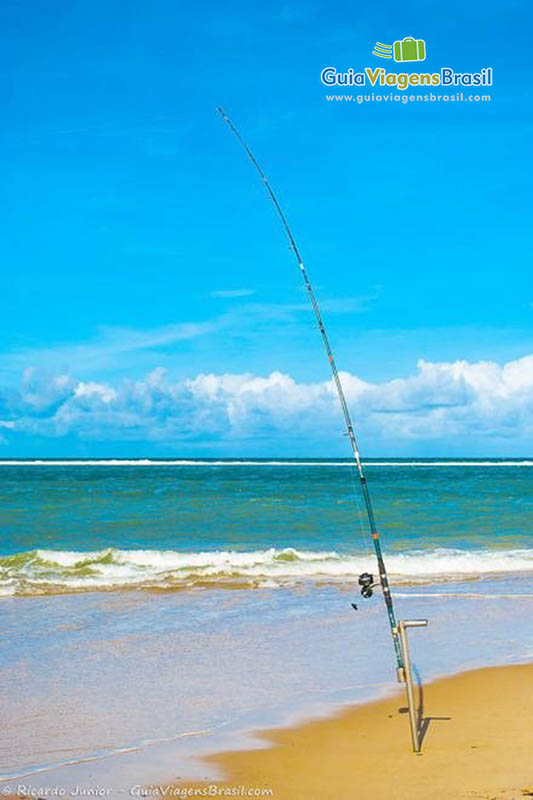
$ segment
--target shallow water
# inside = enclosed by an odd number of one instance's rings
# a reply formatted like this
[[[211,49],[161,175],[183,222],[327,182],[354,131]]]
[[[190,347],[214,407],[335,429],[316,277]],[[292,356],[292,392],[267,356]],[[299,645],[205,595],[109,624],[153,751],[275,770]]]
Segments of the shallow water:
[[[342,703],[368,700],[395,688],[393,653],[380,596],[360,603],[357,613],[349,606],[353,596],[347,587],[313,586],[308,589],[259,589],[254,592],[209,590],[153,595],[142,592],[82,594],[5,599],[0,694],[7,728],[0,752],[1,778],[21,776],[69,762],[104,756],[104,767],[95,763],[81,773],[85,781],[97,769],[111,772],[119,784],[188,774],[187,757],[211,750],[214,746],[235,746],[235,733],[327,711]],[[430,626],[411,635],[415,662],[424,680],[472,667],[529,660],[533,655],[533,583],[520,578],[488,579],[472,584],[450,583],[445,592],[407,588],[396,595],[397,613],[403,617],[429,617]],[[133,765],[119,753],[136,749]]]

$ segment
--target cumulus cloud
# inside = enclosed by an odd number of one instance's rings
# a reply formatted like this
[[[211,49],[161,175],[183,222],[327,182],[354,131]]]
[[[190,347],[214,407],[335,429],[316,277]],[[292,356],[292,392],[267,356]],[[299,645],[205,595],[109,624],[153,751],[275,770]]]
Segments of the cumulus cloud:
[[[303,383],[277,371],[265,376],[250,374],[202,374],[175,382],[159,367],[140,380],[124,380],[118,383],[82,381],[66,375],[43,375],[27,369],[18,391],[0,393],[1,426],[7,436],[22,433],[59,437],[70,433],[91,440],[129,440],[166,443],[197,442],[260,441],[264,437],[283,443],[300,436],[324,444],[324,453],[343,427],[333,381]],[[471,439],[533,441],[533,354],[503,365],[491,361],[440,363],[420,361],[415,374],[377,384],[364,381],[349,373],[341,373],[349,405],[359,428],[379,442],[439,440],[465,442]]]

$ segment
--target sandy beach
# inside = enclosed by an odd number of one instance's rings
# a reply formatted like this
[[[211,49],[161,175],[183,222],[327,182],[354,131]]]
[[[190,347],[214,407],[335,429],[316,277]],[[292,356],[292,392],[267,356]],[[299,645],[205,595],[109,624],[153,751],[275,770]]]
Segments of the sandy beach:
[[[258,797],[263,789],[271,790],[271,796],[280,800],[301,800],[371,798],[379,800],[467,800],[509,800],[533,795],[533,664],[474,670],[424,686],[420,718],[423,735],[423,754],[415,755],[411,752],[408,723],[403,692],[382,701],[347,710],[332,718],[315,721],[290,729],[275,730],[262,735],[265,748],[216,756],[208,759],[228,777],[215,785],[222,791],[227,788],[246,797],[249,789]]]

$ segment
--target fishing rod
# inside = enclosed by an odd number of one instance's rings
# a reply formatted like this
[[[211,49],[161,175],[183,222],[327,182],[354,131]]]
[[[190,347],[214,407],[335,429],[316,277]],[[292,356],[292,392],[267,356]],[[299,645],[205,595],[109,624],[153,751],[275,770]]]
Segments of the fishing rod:
[[[344,418],[345,424],[360,482],[377,561],[379,577],[388,616],[396,658],[398,678],[403,682],[404,678],[404,659],[400,641],[389,583],[370,495],[360,456],[356,438],[342,384],[316,298],[299,250],[286,218],[282,210],[276,195],[261,167],[246,142],[222,108],[218,107],[217,111],[243,148],[263,182],[276,210],[289,241],[291,249],[298,263],[311,303],[316,318],[330,366]],[[363,597],[371,598],[374,585],[373,575],[364,572],[358,579]]]

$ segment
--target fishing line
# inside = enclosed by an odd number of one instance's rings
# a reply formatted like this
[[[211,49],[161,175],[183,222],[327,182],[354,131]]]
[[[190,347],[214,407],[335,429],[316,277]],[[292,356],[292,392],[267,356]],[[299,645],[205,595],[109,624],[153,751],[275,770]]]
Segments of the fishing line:
[[[373,549],[369,533],[363,522],[363,516],[361,504],[359,497],[359,487],[357,483],[357,478],[353,466],[350,470],[350,476],[353,483],[353,497],[357,509],[358,519],[362,540],[366,551],[366,555],[370,560]]]
[[[297,261],[312,306],[328,359],[344,418],[346,430],[350,443],[362,491],[369,527],[373,542],[379,577],[387,612],[398,670],[403,672],[404,662],[396,626],[396,620],[390,588],[369,491],[363,469],[349,410],[341,381],[316,298],[296,242],[276,195],[254,155],[226,113],[218,106],[217,111],[243,148],[256,170],[266,189],[279,217],[293,253]],[[359,584],[364,597],[372,596],[373,576],[364,572],[359,578]]]

